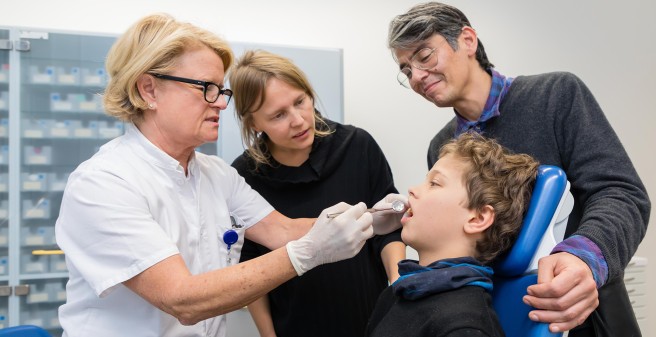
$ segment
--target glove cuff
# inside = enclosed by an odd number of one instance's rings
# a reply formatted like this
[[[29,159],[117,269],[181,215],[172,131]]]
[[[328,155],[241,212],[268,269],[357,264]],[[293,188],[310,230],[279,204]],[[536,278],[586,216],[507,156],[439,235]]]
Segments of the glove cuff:
[[[306,272],[312,269],[314,267],[307,265],[313,260],[302,252],[307,251],[307,248],[301,240],[295,240],[287,243],[286,248],[290,261],[296,272],[298,276],[302,276]]]

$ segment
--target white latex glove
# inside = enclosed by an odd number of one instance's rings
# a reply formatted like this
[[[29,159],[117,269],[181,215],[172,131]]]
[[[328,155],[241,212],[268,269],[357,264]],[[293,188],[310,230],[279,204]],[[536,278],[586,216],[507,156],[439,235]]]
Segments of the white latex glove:
[[[401,223],[400,221],[408,207],[408,197],[400,194],[389,194],[373,206],[374,209],[389,209],[382,211],[377,211],[373,213],[373,229],[375,235],[382,235],[390,233],[399,228],[401,228]],[[397,200],[403,202],[404,208],[402,212],[396,212],[392,210],[391,211],[392,203]]]
[[[371,213],[366,212],[366,205],[362,203],[352,206],[342,202],[323,211],[307,234],[299,239],[289,242],[286,247],[290,260],[299,276],[319,265],[338,261],[353,257],[360,251],[367,239],[373,236],[372,221]],[[328,220],[327,215],[335,212],[345,212],[334,218]]]

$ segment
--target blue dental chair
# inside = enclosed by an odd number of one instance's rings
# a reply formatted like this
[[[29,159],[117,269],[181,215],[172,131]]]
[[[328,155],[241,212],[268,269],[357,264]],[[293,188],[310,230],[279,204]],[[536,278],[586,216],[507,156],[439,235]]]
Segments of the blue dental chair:
[[[0,337],[52,337],[45,329],[32,325],[19,325],[21,326],[16,326],[0,329]]]
[[[569,191],[570,185],[563,170],[555,166],[541,165],[538,170],[538,174],[529,207],[517,240],[511,249],[494,264],[494,271],[493,304],[503,329],[507,337],[560,337],[563,333],[551,333],[548,328],[548,324],[533,322],[528,318],[528,314],[533,308],[523,303],[522,299],[528,286],[537,283],[538,260],[542,257],[549,255],[553,247],[559,242],[563,240],[568,217],[573,207],[573,197]]]

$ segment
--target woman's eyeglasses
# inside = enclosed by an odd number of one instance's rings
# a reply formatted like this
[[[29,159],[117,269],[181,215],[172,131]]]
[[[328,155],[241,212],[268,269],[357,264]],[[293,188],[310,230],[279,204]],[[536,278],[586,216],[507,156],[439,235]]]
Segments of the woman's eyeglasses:
[[[151,75],[164,80],[169,80],[186,83],[202,86],[205,101],[209,103],[213,103],[217,101],[220,96],[223,95],[227,105],[230,101],[234,92],[230,89],[225,88],[223,89],[216,84],[212,82],[203,81],[161,74],[151,73]]]

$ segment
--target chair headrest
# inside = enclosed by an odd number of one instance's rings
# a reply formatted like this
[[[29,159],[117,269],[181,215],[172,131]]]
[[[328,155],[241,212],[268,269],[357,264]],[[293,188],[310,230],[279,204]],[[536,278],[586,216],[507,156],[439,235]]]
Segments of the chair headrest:
[[[539,165],[537,177],[528,209],[523,222],[518,238],[509,251],[498,259],[494,265],[495,276],[512,277],[522,275],[527,269],[543,237],[553,218],[557,216],[556,211],[563,196],[569,189],[565,172],[559,167],[547,165]]]

